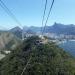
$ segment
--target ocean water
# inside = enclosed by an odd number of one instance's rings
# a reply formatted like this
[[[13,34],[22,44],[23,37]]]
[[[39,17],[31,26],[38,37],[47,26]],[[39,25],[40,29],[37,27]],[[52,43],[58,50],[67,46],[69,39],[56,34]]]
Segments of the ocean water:
[[[66,52],[70,53],[71,55],[75,57],[75,41],[73,40],[69,40],[71,41],[67,41],[59,44],[59,47],[63,48]]]

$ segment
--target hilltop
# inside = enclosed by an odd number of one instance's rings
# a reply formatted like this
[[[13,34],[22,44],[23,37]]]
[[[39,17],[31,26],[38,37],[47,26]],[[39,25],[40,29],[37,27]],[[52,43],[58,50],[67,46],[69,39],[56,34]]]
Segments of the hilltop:
[[[41,43],[37,44],[36,43],[37,40],[41,40],[40,38],[36,37],[30,37],[28,38],[20,45],[8,55],[2,60],[0,62],[0,75],[21,75],[22,72],[25,67],[27,68],[24,71],[23,75],[75,75],[75,58],[74,58],[67,53],[62,49],[58,47],[58,46],[53,43],[39,44]]]
[[[9,32],[13,33],[14,35],[21,39],[22,39],[22,32],[23,30],[19,27],[17,27],[19,26],[15,27],[9,30]]]

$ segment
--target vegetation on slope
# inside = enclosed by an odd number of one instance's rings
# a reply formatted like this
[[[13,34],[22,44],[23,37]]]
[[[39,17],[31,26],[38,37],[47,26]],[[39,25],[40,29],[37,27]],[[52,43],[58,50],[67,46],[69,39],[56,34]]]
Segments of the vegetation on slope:
[[[23,42],[24,43],[20,45],[14,50],[6,57],[1,61],[0,62],[0,75],[21,75],[21,74],[23,70],[25,66],[26,68],[24,72],[23,75],[75,75],[75,59],[72,57],[67,53],[58,47],[54,44],[52,43],[42,44],[38,44],[37,46],[36,41],[37,40],[40,38],[36,37],[31,37],[27,39]],[[26,65],[29,60],[29,62],[27,66]]]

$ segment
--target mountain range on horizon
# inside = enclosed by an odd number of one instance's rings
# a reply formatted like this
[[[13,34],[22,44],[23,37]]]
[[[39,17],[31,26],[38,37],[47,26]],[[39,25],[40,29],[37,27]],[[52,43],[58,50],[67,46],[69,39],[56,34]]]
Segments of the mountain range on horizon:
[[[56,22],[51,26],[46,26],[44,32],[45,33],[53,33],[59,35],[59,34],[70,35],[75,35],[75,25],[71,24],[65,25],[60,23],[56,23]],[[42,27],[30,26],[31,27],[24,26],[23,29],[17,26],[9,30],[0,30],[0,32],[8,32],[12,33],[17,36],[17,37],[22,38],[22,32],[29,34],[34,34],[41,33],[41,29],[44,29]]]
[[[44,32],[45,33],[51,33],[60,34],[71,35],[75,35],[75,25],[72,24],[66,25],[59,23],[55,23],[51,26],[46,26]],[[11,32],[15,34],[19,34],[16,36],[21,36],[22,32],[30,33],[34,33],[33,34],[41,32],[41,29],[44,29],[42,27],[38,27],[32,26],[28,27],[24,26],[22,30],[20,27],[15,27],[9,30]]]
[[[5,27],[1,26],[0,30],[4,30],[2,31],[6,30],[4,31],[10,30],[14,28],[20,29],[24,29],[25,27],[26,30],[30,28],[41,28],[43,26],[35,26],[31,25],[33,26],[22,26],[24,27],[16,26],[8,29]],[[62,25],[69,26],[74,26],[75,28],[75,24],[66,24],[54,22],[54,24],[47,25],[46,27],[49,27],[55,25],[61,25],[64,26]]]

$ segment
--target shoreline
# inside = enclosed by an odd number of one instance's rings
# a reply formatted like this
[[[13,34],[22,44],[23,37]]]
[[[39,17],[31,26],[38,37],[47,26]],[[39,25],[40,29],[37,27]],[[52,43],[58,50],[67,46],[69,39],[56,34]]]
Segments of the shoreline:
[[[65,43],[71,41],[75,42],[75,40],[70,39],[72,40],[65,40],[67,39],[60,41],[56,42],[57,45]]]

